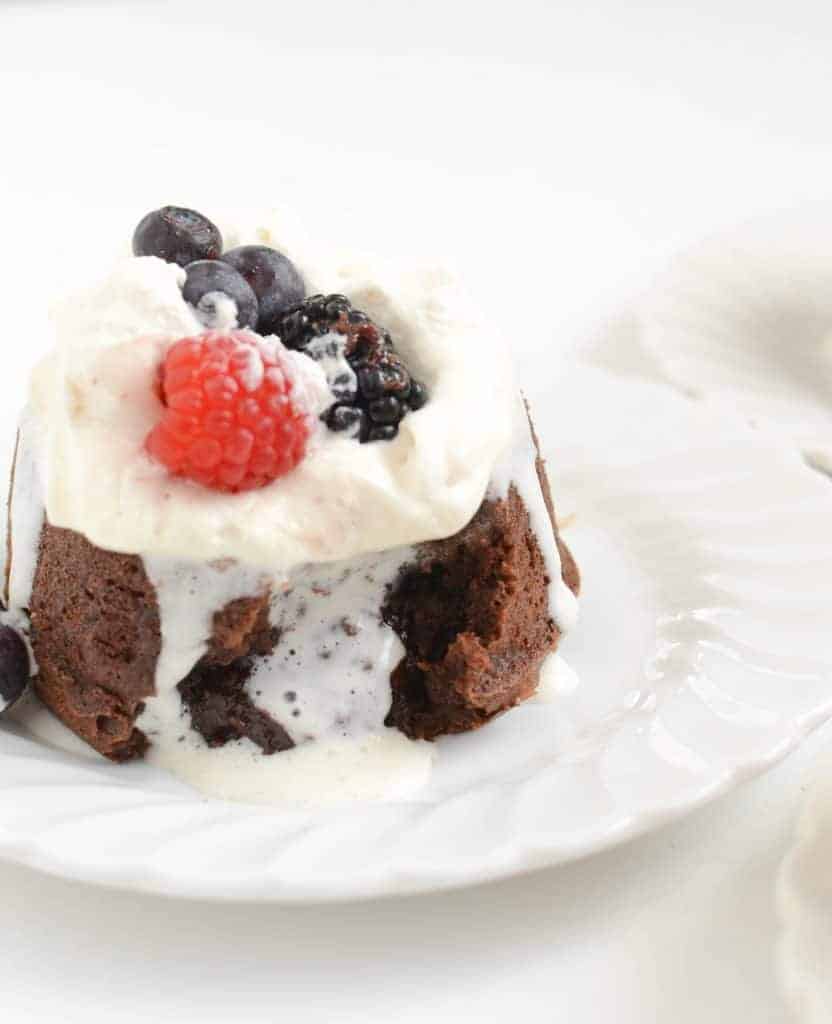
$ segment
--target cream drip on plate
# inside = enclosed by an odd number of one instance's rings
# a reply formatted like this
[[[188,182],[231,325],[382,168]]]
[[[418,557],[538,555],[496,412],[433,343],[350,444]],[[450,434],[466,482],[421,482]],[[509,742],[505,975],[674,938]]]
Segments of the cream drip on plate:
[[[435,752],[430,744],[412,741],[383,723],[390,706],[390,674],[405,653],[397,634],[379,618],[385,592],[403,564],[413,560],[413,549],[403,548],[338,563],[304,567],[283,583],[238,566],[209,566],[145,557],[145,566],[159,600],[162,647],[156,670],[156,696],[149,698],[136,726],[152,741],[145,759],[181,777],[211,795],[257,802],[328,803],[336,800],[385,799],[413,795],[427,779]],[[266,755],[247,737],[212,748],[191,725],[190,714],[181,699],[177,685],[206,652],[214,613],[233,599],[260,593],[271,589],[270,619],[281,635],[273,654],[257,659],[244,688],[252,703],[279,722],[296,746],[278,754]]]

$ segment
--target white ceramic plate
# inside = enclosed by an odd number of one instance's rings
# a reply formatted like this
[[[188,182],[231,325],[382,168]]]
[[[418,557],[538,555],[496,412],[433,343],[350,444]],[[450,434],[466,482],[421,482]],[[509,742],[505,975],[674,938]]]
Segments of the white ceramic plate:
[[[769,423],[795,442],[813,465],[832,473],[832,204],[815,203],[755,220],[706,241],[676,259],[644,297],[640,310],[643,346],[665,377],[685,393],[719,398],[755,422]]]
[[[781,976],[787,998],[794,1008],[796,1019],[807,1024],[827,1024],[832,1018],[832,872],[832,760],[825,758],[817,770],[817,778],[808,793],[798,827],[795,843],[781,869],[778,887],[778,903],[784,931],[779,947]]]
[[[6,724],[0,731],[0,855],[59,874],[96,882],[211,899],[335,900],[464,885],[581,857],[675,818],[775,762],[832,713],[832,656],[827,639],[828,609],[832,603],[832,548],[827,541],[832,489],[777,437],[754,431],[739,416],[648,383],[622,380],[596,370],[576,370],[552,388],[551,403],[537,409],[538,424],[553,456],[551,468],[567,535],[585,573],[581,623],[562,648],[578,679],[564,678],[553,700],[522,706],[478,733],[441,741],[434,781],[418,800],[309,812],[228,804],[204,798],[144,765],[112,766],[82,750],[58,750]]]

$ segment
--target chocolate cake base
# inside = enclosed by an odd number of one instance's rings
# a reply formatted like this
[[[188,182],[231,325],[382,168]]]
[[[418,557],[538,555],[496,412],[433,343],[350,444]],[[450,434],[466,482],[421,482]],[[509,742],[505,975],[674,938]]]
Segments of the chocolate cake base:
[[[560,635],[549,609],[549,576],[523,500],[512,485],[506,500],[485,501],[471,522],[454,537],[422,546],[417,562],[403,570],[383,609],[383,617],[402,638],[407,654],[391,676],[392,704],[385,724],[395,726],[411,738],[432,740],[441,735],[472,730],[531,696],[538,684],[541,663],[557,646]],[[534,426],[529,415],[537,475],[560,556],[562,580],[576,596],[580,590],[580,577],[576,562],[559,533],[548,479]]]
[[[383,610],[383,618],[397,631],[408,653],[392,674],[392,707],[385,723],[396,727],[413,739],[433,739],[440,735],[472,730],[531,695],[537,687],[541,662],[556,646],[560,635],[549,611],[549,580],[540,547],[530,527],[525,505],[513,486],[506,500],[484,502],[470,524],[454,537],[422,546],[417,563],[404,569]]]
[[[420,545],[415,561],[404,566],[385,599],[379,616],[400,635],[406,654],[391,676],[392,703],[385,723],[418,740],[475,729],[534,693],[542,661],[556,646],[560,635],[549,610],[549,582],[545,562],[522,498],[513,486],[505,499],[485,500],[470,523],[454,537]],[[118,762],[143,755],[150,741],[135,724],[154,688],[155,665],[161,649],[159,605],[141,558],[100,550],[77,533],[46,524],[42,531],[30,609],[33,649],[40,670],[34,684],[39,695],[64,723],[99,752]],[[213,747],[246,736],[267,754],[285,750],[294,745],[284,727],[251,702],[244,687],[254,658],[270,653],[281,639],[269,623],[269,594],[235,600],[216,612],[206,654],[178,687],[193,726]],[[580,579],[574,560],[558,534],[545,470],[538,456],[537,473],[561,556],[563,580],[577,594]]]
[[[143,755],[149,741],[135,725],[146,698],[154,694],[155,667],[161,646],[159,610],[155,592],[140,557],[109,552],[95,546],[75,532],[44,524],[30,607],[32,645],[39,671],[33,682],[37,693],[64,723],[99,752],[118,762]],[[198,668],[233,666],[251,654],[267,654],[277,639],[268,622],[269,594],[233,601],[215,615],[208,651]]]

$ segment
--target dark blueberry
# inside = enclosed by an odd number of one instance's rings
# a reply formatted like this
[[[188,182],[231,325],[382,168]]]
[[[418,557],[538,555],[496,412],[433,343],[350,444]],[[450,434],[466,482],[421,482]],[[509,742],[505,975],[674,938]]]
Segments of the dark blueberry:
[[[394,439],[398,432],[398,425],[376,425],[369,428],[366,439],[367,441],[390,440]]]
[[[394,396],[388,395],[370,402],[368,409],[369,415],[373,422],[381,425],[398,424],[402,417],[403,413],[402,403]]]
[[[20,698],[26,689],[29,679],[29,658],[25,643],[17,631],[8,626],[0,626],[0,712],[4,711]]]
[[[146,215],[135,229],[132,245],[134,256],[155,256],[169,262],[184,266],[197,260],[218,258],[222,250],[222,239],[219,229],[208,219],[194,210],[172,206],[165,206]]]
[[[304,281],[293,263],[283,254],[269,247],[261,245],[244,245],[223,254],[220,259],[234,268],[247,282],[258,299],[260,312],[257,328],[260,334],[267,335],[279,333],[279,321],[284,312],[303,300],[305,291]]]
[[[428,393],[425,385],[420,382],[413,380],[411,386],[407,401],[411,410],[415,411],[423,407],[426,403],[428,399]]]
[[[222,298],[229,299],[235,304],[232,311],[236,316],[236,326],[240,328],[253,328],[257,326],[259,310],[257,298],[249,285],[239,273],[226,263],[212,260],[199,260],[186,266],[187,277],[183,290],[183,298],[194,308],[198,318],[207,328],[226,327]]]
[[[366,415],[361,409],[348,405],[335,405],[326,413],[326,424],[332,430],[338,432],[345,432],[349,437],[358,436],[367,431]]]

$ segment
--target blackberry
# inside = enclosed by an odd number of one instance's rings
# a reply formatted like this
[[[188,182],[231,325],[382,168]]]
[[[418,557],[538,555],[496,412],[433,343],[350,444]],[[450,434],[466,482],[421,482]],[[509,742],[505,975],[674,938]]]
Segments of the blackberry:
[[[358,388],[363,398],[367,401],[372,401],[382,398],[385,394],[382,374],[376,366],[364,366],[359,369],[358,376]]]
[[[428,395],[426,387],[422,383],[412,380],[410,392],[408,396],[408,404],[411,410],[415,411],[423,407],[426,403],[428,399]]]
[[[325,421],[330,430],[341,432],[350,437],[359,437],[368,432],[367,416],[362,410],[351,405],[335,404],[325,414]]]
[[[349,333],[356,334],[370,325],[369,318],[361,313],[362,320],[350,322],[351,304],[345,296],[336,294],[328,295],[316,294],[290,306],[281,317],[279,323],[279,335],[284,345],[290,348],[302,350],[315,338],[333,332],[345,335]],[[378,331],[373,326],[372,331],[377,337]]]
[[[398,430],[398,424],[391,424],[387,425],[375,425],[370,428],[366,439],[367,441],[386,440],[392,440],[397,436]]]
[[[387,395],[387,396],[379,398],[369,404],[369,415],[374,424],[388,425],[393,424],[398,424],[403,416],[403,411],[402,404],[395,396]]]
[[[326,374],[336,402],[321,417],[332,431],[346,432],[362,441],[390,440],[397,435],[400,422],[410,412],[423,407],[429,398],[425,385],[413,379],[405,363],[396,352],[391,334],[375,323],[365,312],[353,308],[349,298],[340,294],[316,294],[289,307],[278,321],[277,332],[286,347],[302,351],[320,363]]]

